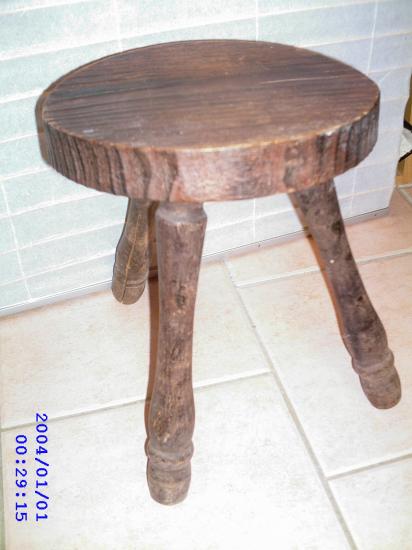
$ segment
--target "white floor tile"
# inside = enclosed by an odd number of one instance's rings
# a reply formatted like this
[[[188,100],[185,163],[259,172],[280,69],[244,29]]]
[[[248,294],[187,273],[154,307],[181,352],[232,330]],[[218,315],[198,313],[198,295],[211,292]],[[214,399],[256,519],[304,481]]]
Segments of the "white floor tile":
[[[317,273],[280,280],[240,290],[250,315],[275,365],[288,394],[325,473],[330,475],[389,459],[412,451],[412,372],[410,368],[412,312],[412,254],[406,256],[372,262],[361,266],[361,273],[370,296],[386,328],[390,346],[394,353],[403,388],[403,399],[395,408],[385,411],[374,409],[363,395],[358,378],[352,369],[349,355],[344,347],[339,334],[333,307],[322,277]]]
[[[29,518],[26,524],[17,524],[14,518],[15,509],[14,442],[16,434],[22,432],[32,438],[32,427],[3,432],[7,550],[167,550],[290,549],[301,548],[334,549],[349,548],[344,535],[271,375],[261,376],[201,389],[196,392],[197,420],[191,490],[185,502],[172,507],[164,507],[151,500],[146,485],[145,473],[143,403],[56,421],[49,424],[50,497],[49,518],[46,523],[36,525],[33,519],[32,496],[30,500]],[[33,462],[28,461],[28,480],[33,483]]]
[[[128,306],[118,304],[108,291],[34,310],[0,320],[0,336],[2,384],[1,417],[4,427],[31,421],[34,411],[40,408],[47,410],[50,416],[69,414],[120,403],[145,397],[149,364],[149,300],[147,291],[136,305]],[[223,263],[205,264],[201,270],[195,325],[193,373],[195,385],[267,371],[269,368],[240,303]]]
[[[393,550],[397,549],[408,550],[412,549],[412,523],[411,519],[412,505],[412,459],[386,465],[332,481],[331,486],[353,535],[355,541],[361,550]]]
[[[258,250],[230,256],[226,261],[232,277],[236,284],[240,285],[251,282],[272,279],[299,270],[318,269],[318,264],[310,243],[310,239],[303,237],[298,237],[297,239],[277,245],[265,246]],[[389,214],[385,216],[359,223],[347,226],[348,237],[355,257],[358,261],[371,256],[384,255],[397,250],[412,249],[412,209],[410,205],[399,193],[395,192],[392,197]]]

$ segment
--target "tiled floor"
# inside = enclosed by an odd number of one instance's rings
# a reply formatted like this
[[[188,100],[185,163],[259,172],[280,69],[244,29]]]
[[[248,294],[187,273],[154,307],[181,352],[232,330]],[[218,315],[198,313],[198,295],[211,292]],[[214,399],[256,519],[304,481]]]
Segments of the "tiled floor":
[[[149,327],[156,322],[149,315],[149,301],[155,310],[155,283],[136,306],[119,306],[107,291],[1,319],[0,328],[2,363],[1,407],[6,550],[147,550],[336,549],[345,548],[403,550],[412,549],[412,336],[412,205],[396,191],[388,216],[348,227],[349,236],[370,296],[386,327],[403,385],[403,400],[389,412],[373,409],[364,396],[340,339],[333,309],[308,239],[300,238],[282,245],[265,247],[202,266],[194,341],[194,374],[196,407],[195,454],[192,463],[192,486],[187,500],[175,507],[164,507],[151,500],[146,486],[144,445],[145,439],[144,408],[150,351]],[[36,412],[49,415],[47,461],[50,465],[47,490],[49,519],[36,523],[33,489],[28,496],[28,522],[15,521],[15,438],[19,433],[28,436],[27,477],[32,486],[35,478],[34,445]]]

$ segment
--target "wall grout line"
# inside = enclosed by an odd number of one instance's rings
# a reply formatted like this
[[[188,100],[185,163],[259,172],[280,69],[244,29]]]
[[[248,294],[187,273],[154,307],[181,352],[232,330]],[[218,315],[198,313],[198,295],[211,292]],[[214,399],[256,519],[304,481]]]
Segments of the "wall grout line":
[[[5,176],[0,176],[0,182],[5,182],[24,176],[33,175],[46,172],[50,172],[50,171],[45,165],[44,167],[40,167],[33,169],[29,169],[9,174]]]
[[[85,3],[95,1],[93,0],[65,0],[65,1],[58,3],[51,1],[50,3],[30,6],[19,8],[11,9],[7,11],[0,12],[0,16],[5,15],[18,14],[36,10],[63,6],[68,5],[81,3]]]
[[[97,225],[81,230],[75,230],[59,235],[53,235],[45,238],[30,242],[30,244],[26,244],[21,246],[15,250],[22,250],[31,249],[37,246],[39,246],[53,242],[64,240],[68,238],[75,237],[79,235],[83,235],[99,231],[124,224],[124,219],[121,219],[102,225]]]
[[[21,274],[22,278],[23,284],[25,288],[29,302],[32,298],[31,293],[28,286],[26,278],[20,253],[18,249],[18,241],[16,232],[14,224],[12,219],[10,215],[10,209],[8,200],[7,195],[4,189],[3,185],[1,185],[1,190],[6,208],[6,210],[9,216],[11,230],[14,244],[16,251],[17,260]]]
[[[2,105],[19,101],[26,99],[29,99],[37,97],[43,91],[39,88],[35,88],[35,89],[28,91],[30,92],[25,92],[17,94],[9,94],[0,98],[0,105]]]
[[[389,465],[398,463],[403,461],[412,459],[412,452],[408,452],[408,453],[387,459],[386,459],[348,470],[343,471],[333,474],[326,476],[328,481],[332,481],[361,473],[383,467]]]
[[[0,140],[0,145],[1,145],[17,141],[24,139],[35,137],[37,136],[37,133],[35,132],[31,132],[31,133],[19,135],[11,138],[7,138],[3,140]]]
[[[371,34],[371,41],[368,58],[367,69],[366,73],[369,74],[370,69],[371,65],[373,51],[375,32],[377,19],[378,7],[378,0],[375,0],[374,4],[374,8],[373,23]]]
[[[256,339],[260,346],[270,366],[273,377],[287,409],[304,446],[326,495],[345,536],[348,543],[352,550],[356,550],[357,547],[341,510],[325,476],[314,450],[306,433],[300,421],[297,413],[289,397],[267,348],[260,336],[238,289],[234,286],[237,294],[239,302],[248,319],[250,325],[255,334]]]
[[[72,262],[69,262],[63,265],[59,265],[58,267],[41,271],[25,276],[26,280],[29,281],[29,280],[39,276],[44,275],[72,267],[85,264],[85,263],[104,258],[114,256],[115,250],[114,246],[110,251],[100,252],[94,255],[80,261],[77,260]]]
[[[63,44],[57,47],[51,49],[41,50],[27,50],[10,57],[0,57],[0,61],[9,61],[24,58],[29,58],[34,56],[60,52],[70,51],[86,47],[97,46],[111,43],[116,42],[116,38],[108,38],[110,39],[99,40],[92,42],[80,43],[76,43],[76,45],[68,44]],[[37,88],[35,88],[29,92],[25,93],[30,93]],[[42,89],[38,92],[40,93],[44,90]],[[87,1],[94,1],[92,0],[84,0]],[[5,98],[10,97],[8,96],[4,96]]]
[[[0,57],[0,62],[16,59],[70,50],[79,49],[85,47],[117,42],[117,37],[89,42],[82,42],[75,45],[69,44],[63,44],[57,47],[50,49],[28,50],[21,52],[17,55]],[[202,22],[194,22],[189,25],[180,25],[176,27],[169,27],[151,32],[146,32],[142,34],[129,34],[122,36],[122,39],[142,38],[154,34],[160,34],[164,32],[176,31],[201,27],[218,24],[228,23],[253,19],[254,17],[250,15],[247,15],[236,18],[215,19]],[[350,39],[324,42],[316,42],[308,44],[303,44],[299,47],[309,48],[319,46],[345,43],[371,39],[370,35],[366,36],[352,37]],[[395,70],[405,68],[410,68],[409,64],[403,65],[396,65],[382,69],[376,69],[372,72],[381,72],[385,70]],[[399,36],[412,34],[409,31],[404,32],[381,34],[376,37]],[[287,13],[293,13],[302,11],[306,11],[307,8],[302,10],[295,10],[287,12],[260,14],[260,17],[266,17],[272,15],[281,15]],[[28,96],[35,95],[34,90],[27,92]],[[368,0],[359,3],[363,4],[371,2]],[[94,0],[78,0],[81,1],[90,2]],[[311,9],[325,9],[317,7]],[[57,4],[54,6],[59,6],[63,4]],[[341,7],[346,5],[342,3]],[[0,16],[4,14],[0,13]]]
[[[306,11],[312,11],[327,10],[328,9],[348,7],[347,1],[343,0],[339,0],[341,1],[332,5],[308,6],[298,7],[293,9],[284,9],[281,11],[269,11],[261,13],[262,16],[279,15],[294,13],[298,13]],[[373,4],[375,0],[359,0],[349,5],[351,6],[357,6],[367,4]]]
[[[15,217],[29,213],[63,204],[68,204],[73,202],[77,202],[88,199],[103,196],[102,193],[97,191],[90,188],[90,192],[83,195],[75,195],[61,198],[61,199],[50,200],[39,203],[33,206],[14,211],[10,215],[11,217]],[[43,171],[39,172],[43,174]]]

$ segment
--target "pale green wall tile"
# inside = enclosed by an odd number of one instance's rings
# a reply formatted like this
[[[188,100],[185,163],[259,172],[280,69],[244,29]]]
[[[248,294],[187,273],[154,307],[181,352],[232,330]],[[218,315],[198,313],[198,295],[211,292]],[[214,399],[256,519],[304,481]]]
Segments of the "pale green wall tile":
[[[21,279],[22,275],[18,259],[17,252],[11,252],[0,255],[0,285],[6,283],[15,281],[17,279]]]
[[[375,36],[389,34],[398,34],[412,31],[412,5],[411,0],[392,0],[388,2],[378,2],[375,29]]]
[[[396,68],[405,66],[410,68],[412,55],[412,33],[404,34],[375,37],[374,41],[374,45],[371,58],[370,71],[380,71],[386,69]]]
[[[28,93],[37,90],[42,90],[49,86],[52,82],[67,72],[90,61],[115,52],[119,49],[116,41],[96,44],[33,55],[0,61],[0,97],[8,96],[18,94]]]
[[[259,39],[295,45],[307,45],[329,43],[370,37],[373,24],[374,4],[361,4],[314,10],[306,10],[276,15],[265,16],[259,18]]]
[[[14,238],[13,235],[11,222],[9,218],[2,218],[0,221],[0,254],[7,252],[15,248]]]
[[[397,130],[401,131],[403,127],[403,123],[404,113],[407,101],[407,98],[400,98],[381,102],[380,108],[379,123],[381,130]]]
[[[152,33],[173,28],[194,26],[215,21],[245,18],[254,17],[256,8],[255,0],[227,0],[223,2],[219,0],[172,0],[155,1],[151,0],[116,0],[119,6],[121,31],[122,36],[129,36]]]
[[[217,228],[212,228],[206,231],[205,240],[203,250],[204,255],[214,254],[220,252],[245,245],[249,243],[253,242],[253,229],[254,223],[252,219],[238,223],[232,224]]]
[[[54,205],[13,216],[13,221],[19,246],[29,246],[41,240],[62,236],[68,233],[74,233],[88,230],[117,222],[123,222],[128,199],[105,194],[97,196]]]
[[[340,6],[350,4],[355,4],[363,2],[371,2],[371,0],[258,0],[258,7],[259,13],[278,13],[302,10],[309,8],[313,9],[318,8]]]
[[[41,157],[37,136],[32,136],[2,143],[0,143],[0,178],[10,176],[18,172],[34,170],[40,169],[47,166]]]
[[[388,207],[394,189],[393,185],[384,189],[382,189],[354,195],[352,205],[352,216],[359,215],[370,212],[384,209]]]
[[[0,308],[11,306],[21,303],[27,302],[29,298],[27,290],[25,285],[23,281],[20,281],[0,286]],[[1,520],[0,522],[0,528],[1,526]]]
[[[111,255],[90,261],[28,278],[27,281],[30,292],[33,298],[37,298],[67,291],[110,280],[112,276],[114,259],[114,255]]]
[[[338,60],[350,65],[362,72],[367,72],[368,67],[371,43],[371,39],[369,37],[368,39],[356,40],[318,45],[311,46],[310,49]]]
[[[118,225],[107,227],[93,231],[88,232],[46,242],[35,246],[22,249],[20,252],[24,273],[28,276],[45,271],[59,268],[67,264],[86,261],[101,255],[113,254],[123,227],[123,223]]]
[[[372,151],[362,162],[359,166],[362,166],[381,163],[387,161],[396,161],[399,157],[399,151],[401,132],[400,130],[379,131],[378,139]]]
[[[295,210],[291,210],[282,212],[274,214],[256,218],[255,223],[255,228],[256,240],[260,241],[272,238],[276,236],[297,232],[302,230],[302,226]]]
[[[246,19],[244,20],[221,23],[216,23],[194,27],[179,29],[144,35],[122,40],[122,44],[125,49],[154,44],[172,41],[200,39],[216,38],[235,39],[245,39],[254,40],[256,36],[256,24],[254,19]]]
[[[0,181],[0,216],[6,214],[7,210],[5,199],[4,190],[2,185]]]
[[[24,175],[4,181],[3,185],[7,198],[11,214],[22,210],[35,207],[44,206],[48,203],[64,199],[87,196],[98,196],[97,192],[87,187],[78,184],[66,178],[53,170],[47,170],[37,173]]]
[[[87,62],[118,51],[116,19],[111,7],[119,6],[122,49],[175,40],[218,38],[256,39],[255,0],[181,0],[83,0],[0,0],[0,56],[11,58],[0,61],[0,98],[14,100],[0,103],[0,160],[0,177],[7,177],[0,184],[4,189],[21,249],[20,255],[33,297],[37,298],[74,289],[110,279],[114,260],[113,251],[120,235],[127,202],[125,198],[102,195],[68,180],[46,167],[40,156],[36,137],[14,139],[35,131],[33,110],[37,94],[63,74]],[[278,14],[259,18],[259,39],[303,45],[341,60],[363,71],[367,71],[375,2],[364,0],[258,0],[259,13]],[[210,220],[204,253],[216,252],[285,233],[297,227],[293,210],[284,211],[284,197],[279,196],[260,200],[206,205]],[[399,141],[398,121],[402,110],[401,101],[384,101],[382,105],[380,138],[374,151],[356,172],[355,214],[386,206],[390,192]],[[412,54],[412,33],[376,37],[372,54],[371,75],[381,86],[384,100],[391,100],[406,94],[410,70],[396,68],[409,65]],[[0,286],[0,307],[29,300],[23,281],[12,282],[22,277],[17,252],[0,254],[0,282],[11,281]],[[378,2],[376,35],[411,31],[411,22],[407,20],[409,0]],[[349,214],[355,170],[336,178],[344,216]],[[15,247],[3,195],[0,193],[0,250]],[[252,219],[255,203],[257,217],[255,231]],[[43,172],[24,174],[20,172],[39,169]],[[19,99],[20,94],[33,96]]]
[[[239,222],[253,217],[254,207],[254,199],[249,200],[231,201],[213,202],[205,203],[204,208],[206,212],[208,221],[206,226],[210,228]]]
[[[402,97],[407,98],[409,95],[409,89],[411,77],[411,67],[402,67],[404,68],[391,69],[369,73],[369,77],[375,81],[380,88],[382,100],[385,100]]]
[[[381,164],[371,165],[364,167],[357,167],[356,182],[354,192],[356,193],[360,193],[383,188],[394,186],[395,182],[396,167],[397,163],[396,160]]]
[[[87,2],[46,7],[32,10],[20,11],[9,14],[0,15],[0,27],[2,31],[0,35],[0,57],[4,58],[66,47],[72,47],[87,43],[111,40],[116,38],[116,26],[114,22],[113,3],[109,0],[98,0]]]
[[[269,214],[273,214],[293,209],[293,206],[287,193],[282,193],[271,196],[256,198],[255,203],[255,217],[260,217]]]
[[[0,140],[13,139],[22,136],[36,133],[35,111],[34,112],[36,100],[38,98],[33,97],[20,100],[0,103]]]
[[[65,4],[86,1],[84,0],[0,0],[0,13],[9,12],[19,9],[23,9],[34,8],[43,6],[48,5],[54,5]]]

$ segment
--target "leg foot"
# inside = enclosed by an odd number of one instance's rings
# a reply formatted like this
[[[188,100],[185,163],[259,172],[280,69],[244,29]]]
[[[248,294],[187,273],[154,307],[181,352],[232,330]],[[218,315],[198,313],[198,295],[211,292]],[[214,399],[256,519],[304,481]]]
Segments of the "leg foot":
[[[160,310],[160,321],[156,372],[149,414],[147,451],[148,457],[147,477],[150,491],[153,498],[163,504],[174,504],[184,499],[190,484],[190,461],[193,451],[192,436],[194,428],[194,406],[191,365],[192,361],[192,346],[194,311],[200,262],[206,223],[206,216],[201,205],[162,203],[156,213]]]
[[[394,363],[393,355],[388,346],[385,330],[366,292],[349,246],[343,221],[341,215],[333,181],[303,191],[295,192],[294,197],[306,219],[310,233],[314,239],[325,268],[325,274],[336,308],[344,343],[352,358],[353,368],[359,375],[363,391],[373,406],[380,408],[390,408],[397,404],[401,397],[401,385]]]
[[[144,290],[148,274],[149,265],[148,242],[148,211],[149,203],[137,200],[129,199],[128,206],[124,228],[116,250],[116,255],[112,283],[112,290],[113,294],[118,301],[124,304],[131,304],[136,302],[140,297]]]
[[[370,368],[366,369],[352,361],[353,368],[359,375],[362,388],[372,405],[380,409],[386,409],[391,408],[397,404],[401,397],[401,383],[396,369],[394,365],[394,358],[392,352],[388,349],[388,355],[378,364],[376,369]]]

